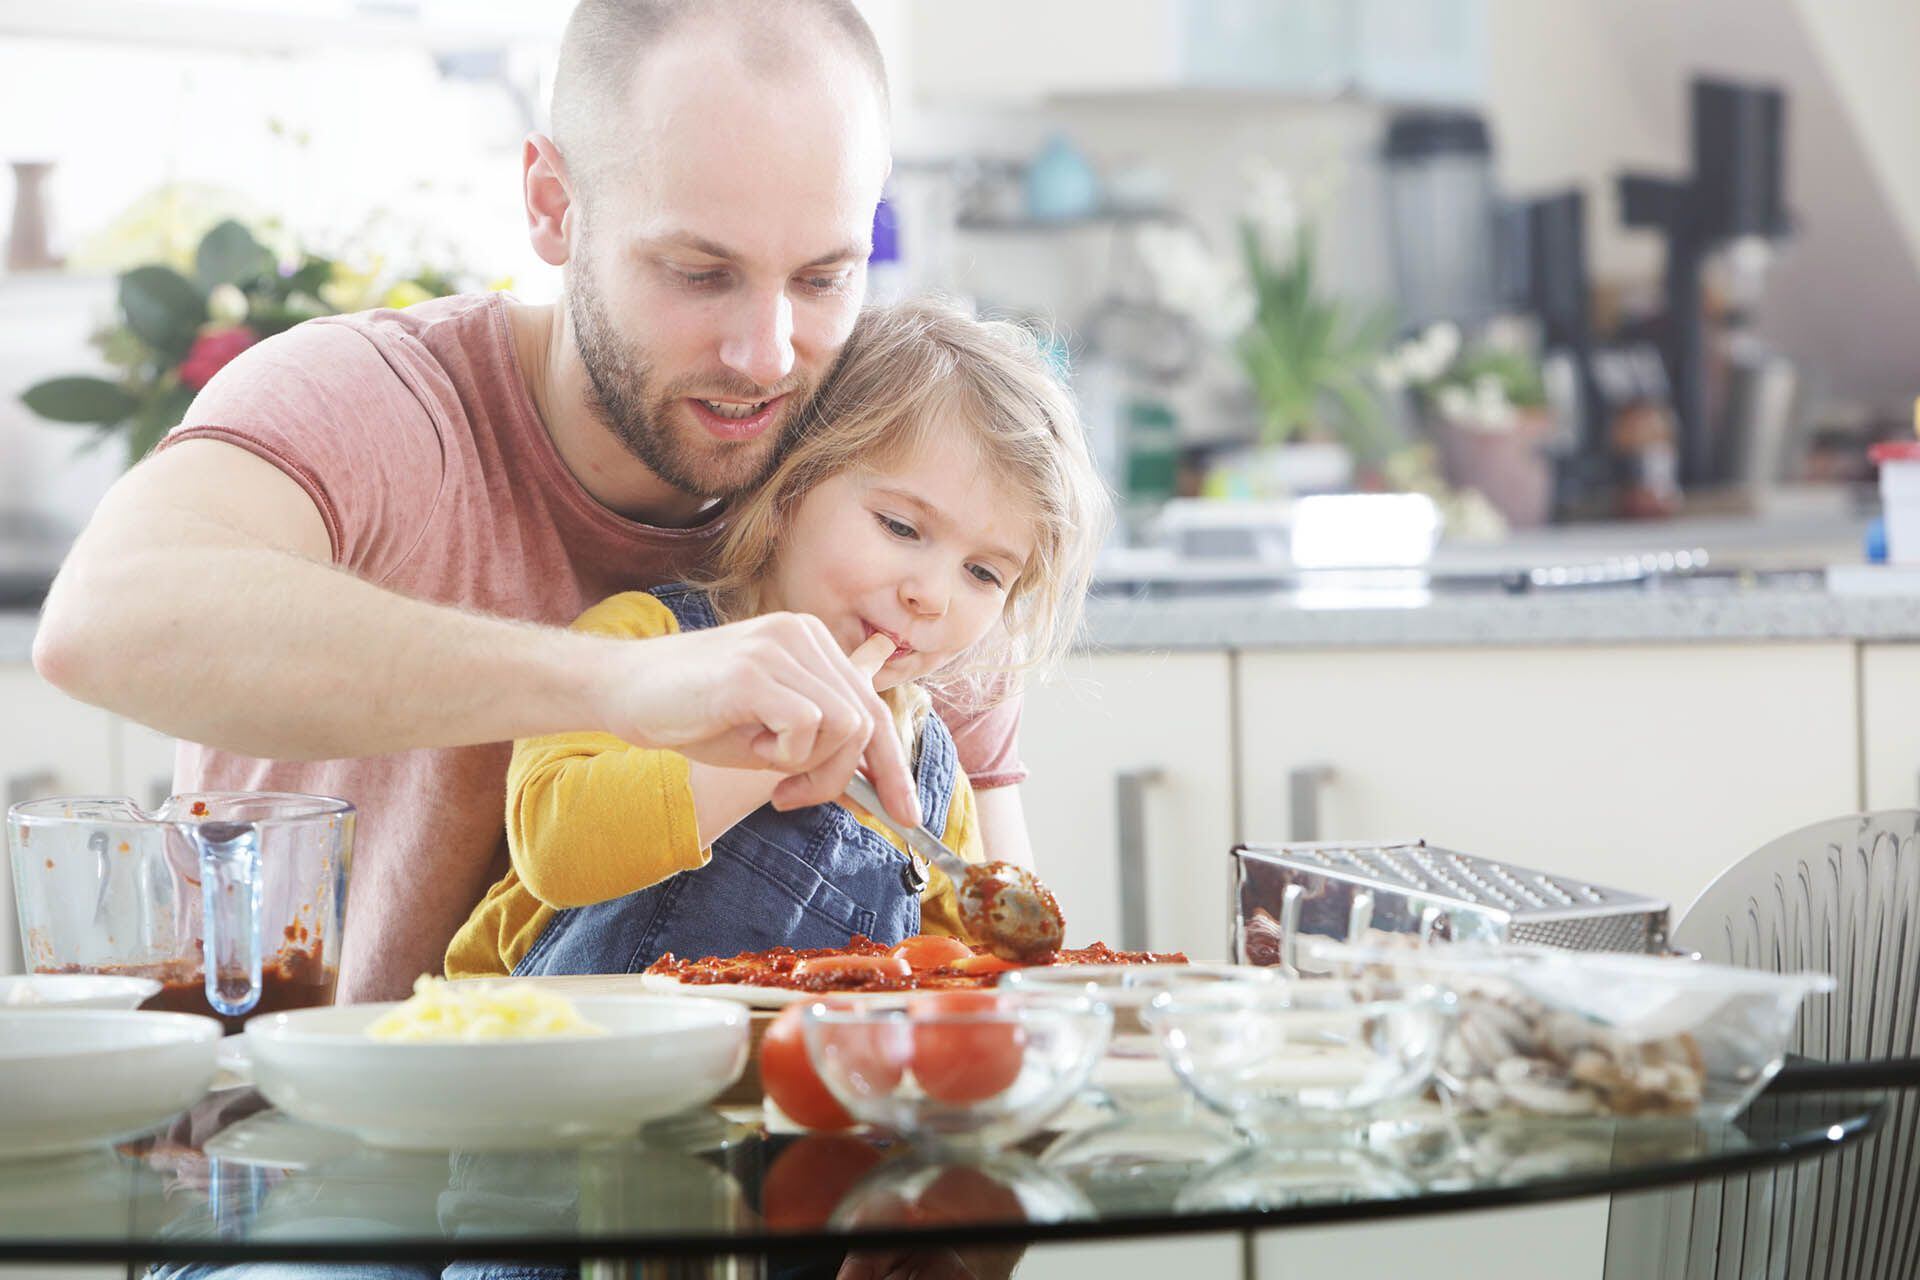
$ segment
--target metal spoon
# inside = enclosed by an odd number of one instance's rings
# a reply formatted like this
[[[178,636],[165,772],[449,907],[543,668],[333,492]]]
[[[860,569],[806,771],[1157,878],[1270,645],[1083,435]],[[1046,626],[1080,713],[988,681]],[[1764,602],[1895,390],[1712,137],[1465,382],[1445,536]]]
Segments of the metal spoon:
[[[848,783],[848,794],[909,845],[910,849],[925,861],[940,868],[955,885],[963,923],[995,955],[1014,962],[1038,961],[1060,948],[1064,934],[1063,916],[1053,895],[1030,871],[1005,862],[966,863],[923,825],[912,827],[897,822],[886,812],[872,783],[857,772]]]

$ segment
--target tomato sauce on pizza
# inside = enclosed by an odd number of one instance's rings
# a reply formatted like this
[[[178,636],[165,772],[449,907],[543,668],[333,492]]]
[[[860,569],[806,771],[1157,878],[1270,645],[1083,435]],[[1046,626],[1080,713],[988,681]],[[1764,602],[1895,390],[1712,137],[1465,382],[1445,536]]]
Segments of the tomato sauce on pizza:
[[[645,972],[670,976],[689,986],[734,984],[822,993],[853,991],[866,992],[987,988],[996,985],[1000,973],[1022,966],[960,944],[970,954],[938,957],[938,962],[916,967],[911,961],[934,949],[917,946],[914,939],[893,948],[856,934],[843,948],[794,949],[784,946],[727,957],[681,959],[669,953],[652,964]],[[1182,952],[1121,951],[1097,942],[1087,947],[1060,949],[1043,963],[1061,965],[1186,964],[1189,958]]]

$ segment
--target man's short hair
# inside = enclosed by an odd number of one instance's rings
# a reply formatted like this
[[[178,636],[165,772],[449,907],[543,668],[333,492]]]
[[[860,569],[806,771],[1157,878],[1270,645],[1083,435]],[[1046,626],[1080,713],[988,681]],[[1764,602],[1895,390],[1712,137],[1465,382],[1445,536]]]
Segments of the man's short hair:
[[[610,159],[639,63],[675,29],[694,20],[710,20],[738,34],[738,47],[750,66],[777,69],[789,64],[809,35],[840,41],[871,74],[884,110],[888,100],[884,61],[876,38],[852,0],[580,0],[572,13],[563,37],[552,99],[551,132],[576,182],[591,186]]]

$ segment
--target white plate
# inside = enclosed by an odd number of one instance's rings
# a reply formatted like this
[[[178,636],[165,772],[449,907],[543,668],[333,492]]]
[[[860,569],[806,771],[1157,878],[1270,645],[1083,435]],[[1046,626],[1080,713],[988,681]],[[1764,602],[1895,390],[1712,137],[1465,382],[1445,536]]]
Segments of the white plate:
[[[820,999],[820,993],[737,983],[687,984],[669,974],[644,973],[639,975],[646,989],[664,994],[685,995],[692,993],[738,1003],[752,1008],[773,1009]]]
[[[418,1150],[482,1150],[523,1148],[630,1135],[645,1122],[707,1102],[736,1080],[747,1062],[749,1014],[736,1003],[683,997],[633,996],[577,999],[577,1011],[607,1034],[469,1042],[397,1042],[372,1040],[364,1031],[394,1003],[307,1009],[255,1018],[246,1025],[256,1087],[275,1105],[298,1119],[349,1130],[371,1145]]]
[[[29,974],[0,977],[0,1010],[71,1009],[87,1008],[133,1010],[160,990],[161,984],[153,979],[112,975],[78,974]]]
[[[0,1011],[0,1158],[77,1151],[147,1131],[202,1098],[213,1078],[222,1026],[211,1018],[177,1013],[97,1010]]]

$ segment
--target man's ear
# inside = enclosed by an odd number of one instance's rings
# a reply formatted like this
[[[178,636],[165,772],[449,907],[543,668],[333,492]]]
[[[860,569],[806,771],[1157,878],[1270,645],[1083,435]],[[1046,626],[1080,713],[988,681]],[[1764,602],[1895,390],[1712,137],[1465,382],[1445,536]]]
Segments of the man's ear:
[[[542,260],[550,265],[563,266],[571,257],[571,239],[577,224],[579,210],[565,161],[552,139],[542,134],[528,134],[523,150],[523,194],[531,245]]]

